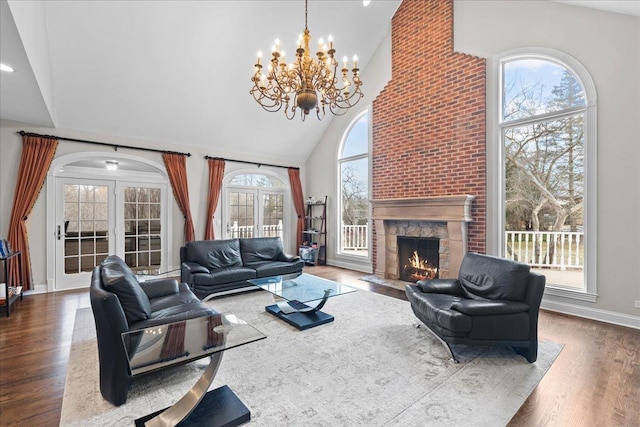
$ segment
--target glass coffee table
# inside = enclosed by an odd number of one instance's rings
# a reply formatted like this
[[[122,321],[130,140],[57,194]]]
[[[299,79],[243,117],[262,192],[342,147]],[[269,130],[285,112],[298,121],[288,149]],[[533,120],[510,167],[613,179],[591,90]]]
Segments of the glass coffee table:
[[[212,358],[209,365],[193,387],[177,402],[172,406],[135,420],[135,426],[176,426],[179,422],[181,426],[201,425],[214,426],[236,426],[250,421],[250,411],[226,385],[211,391],[207,391],[217,373],[223,353],[227,350],[266,338],[264,334],[231,313],[218,313],[213,315],[195,318],[122,333],[122,339],[132,376],[136,376],[165,368],[171,365],[181,364],[207,357]]]
[[[331,322],[335,319],[332,315],[320,311],[329,298],[357,291],[357,289],[326,279],[304,273],[288,274],[248,280],[248,282],[262,289],[271,293],[280,300],[275,304],[264,307],[266,311],[297,328],[303,330]]]

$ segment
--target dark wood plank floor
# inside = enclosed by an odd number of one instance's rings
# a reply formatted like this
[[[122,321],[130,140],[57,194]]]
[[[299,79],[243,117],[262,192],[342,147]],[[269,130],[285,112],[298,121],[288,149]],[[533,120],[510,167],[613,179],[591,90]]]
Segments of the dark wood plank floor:
[[[540,315],[539,337],[566,344],[559,357],[525,403],[511,421],[512,426],[640,426],[640,331],[599,322],[543,311]],[[88,290],[26,296],[24,300],[15,303],[10,318],[0,317],[0,426],[57,426],[59,422],[68,359],[76,308],[89,307]],[[406,300],[402,291],[361,281],[362,273],[332,267],[318,266],[306,268],[307,272],[371,291]]]

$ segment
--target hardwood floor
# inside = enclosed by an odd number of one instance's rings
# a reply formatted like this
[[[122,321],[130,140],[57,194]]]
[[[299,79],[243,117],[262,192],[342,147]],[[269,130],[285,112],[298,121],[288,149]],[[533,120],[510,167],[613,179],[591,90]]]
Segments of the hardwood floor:
[[[565,347],[540,383],[510,422],[514,426],[640,426],[640,330],[632,329],[545,311],[540,311],[539,338],[564,343]],[[57,426],[59,421],[68,360],[76,308],[89,307],[88,290],[26,296],[23,301],[15,302],[10,318],[0,317],[0,426]],[[402,291],[361,281],[362,273],[328,266],[306,267],[306,272],[351,285],[358,288],[406,300]]]

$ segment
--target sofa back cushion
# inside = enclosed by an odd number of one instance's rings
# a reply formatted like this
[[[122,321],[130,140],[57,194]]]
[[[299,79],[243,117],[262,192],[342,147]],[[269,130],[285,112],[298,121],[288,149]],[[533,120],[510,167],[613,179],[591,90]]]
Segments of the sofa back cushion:
[[[479,298],[518,301],[523,301],[526,295],[528,277],[531,266],[506,259],[473,253],[467,253],[462,262],[459,274],[459,281],[470,298]]]
[[[240,246],[242,261],[245,267],[251,267],[252,265],[261,264],[265,262],[278,260],[283,252],[283,247],[280,238],[276,237],[265,237],[263,238],[258,238],[240,239]]]
[[[185,250],[186,258],[184,261],[197,263],[211,270],[220,268],[242,266],[242,260],[240,256],[240,245],[238,239],[228,239],[226,240],[213,240],[193,241],[185,243]]]
[[[101,275],[102,285],[105,290],[116,295],[122,307],[129,325],[136,322],[148,319],[151,315],[151,309],[149,300],[132,271],[119,257],[112,255],[101,262]]]

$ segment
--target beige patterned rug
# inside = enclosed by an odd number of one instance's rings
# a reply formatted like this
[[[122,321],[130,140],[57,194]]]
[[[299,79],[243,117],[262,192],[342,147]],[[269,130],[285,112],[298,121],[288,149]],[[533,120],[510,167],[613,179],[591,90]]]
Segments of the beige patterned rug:
[[[491,426],[506,425],[547,371],[561,350],[562,344],[540,341],[538,361],[532,365],[509,349],[457,346],[454,350],[462,362],[457,364],[448,359],[445,349],[423,328],[415,328],[416,321],[407,302],[366,291],[359,291],[330,299],[323,310],[336,316],[334,322],[301,332],[264,311],[264,306],[274,303],[271,295],[265,292],[250,292],[213,300],[209,303],[220,311],[234,313],[267,334],[267,339],[225,352],[213,389],[226,383],[251,411],[251,426],[419,426],[456,425]],[[61,425],[90,426],[130,426],[135,419],[172,404],[193,385],[206,365],[207,359],[141,378],[135,382],[124,405],[115,407],[103,400],[99,392],[97,350],[91,309],[82,309],[77,312],[61,415]]]

